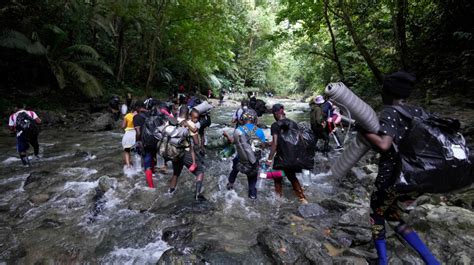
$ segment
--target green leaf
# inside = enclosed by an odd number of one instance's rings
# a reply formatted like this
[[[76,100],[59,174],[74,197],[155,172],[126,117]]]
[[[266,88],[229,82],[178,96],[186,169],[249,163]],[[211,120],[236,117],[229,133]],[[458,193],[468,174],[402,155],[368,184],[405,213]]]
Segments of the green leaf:
[[[89,45],[79,44],[75,44],[77,45],[73,45],[65,49],[64,52],[66,54],[78,54],[88,56],[92,58],[93,59],[98,59],[100,56],[96,50],[90,46]]]
[[[16,49],[22,50],[30,54],[37,55],[45,55],[47,52],[46,48],[38,41],[33,42],[27,37],[22,33],[13,30],[9,30],[2,33],[0,37],[0,46],[5,48]]]

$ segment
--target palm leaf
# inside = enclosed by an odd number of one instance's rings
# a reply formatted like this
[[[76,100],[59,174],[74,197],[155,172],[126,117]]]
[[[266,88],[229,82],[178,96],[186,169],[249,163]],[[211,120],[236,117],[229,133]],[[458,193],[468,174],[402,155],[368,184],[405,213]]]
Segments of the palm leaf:
[[[65,49],[64,52],[67,54],[81,54],[87,56],[88,56],[93,59],[97,59],[100,57],[97,51],[89,45],[77,44],[78,45],[73,45]]]
[[[66,73],[70,76],[70,82],[79,88],[86,96],[93,97],[97,97],[102,95],[102,87],[96,78],[90,74],[83,68],[79,64],[68,61],[62,61],[61,65]]]
[[[50,65],[52,72],[54,75],[56,79],[58,85],[60,89],[63,89],[66,85],[66,80],[64,74],[63,68],[55,63],[50,61]]]
[[[97,69],[101,71],[109,74],[112,75],[114,74],[113,71],[109,65],[102,61],[89,59],[81,59],[83,60],[76,61],[76,63],[84,67],[92,67]]]
[[[47,52],[46,48],[38,41],[33,42],[26,36],[22,33],[14,30],[8,30],[10,31],[5,31],[1,34],[0,39],[0,47],[8,48],[13,49],[18,49],[34,55],[45,55]]]

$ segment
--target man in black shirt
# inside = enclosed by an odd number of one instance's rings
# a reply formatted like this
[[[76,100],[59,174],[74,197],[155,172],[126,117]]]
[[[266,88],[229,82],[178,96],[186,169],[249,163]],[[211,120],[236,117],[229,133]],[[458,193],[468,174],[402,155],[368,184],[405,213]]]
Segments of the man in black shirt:
[[[144,126],[146,119],[150,117],[150,115],[143,102],[137,102],[136,107],[138,114],[134,116],[133,121],[136,132],[137,139],[137,143],[136,145],[144,159],[144,166],[147,183],[150,188],[154,188],[153,181],[154,161],[156,158],[156,148],[148,147],[144,147],[141,140],[142,136],[142,127]]]
[[[278,145],[278,137],[282,128],[279,123],[281,121],[289,126],[297,129],[298,128],[297,124],[293,121],[286,118],[284,111],[284,106],[280,104],[276,104],[272,106],[272,111],[275,121],[271,126],[271,133],[272,137],[271,150],[267,162],[268,167],[273,163],[273,168],[280,169],[284,171],[287,177],[291,183],[294,191],[300,202],[304,204],[308,203],[305,196],[300,184],[295,174],[302,171],[296,171],[293,169],[282,167],[280,164],[282,163],[281,158],[291,154],[284,154],[281,149]],[[281,197],[283,196],[282,187],[282,178],[274,178],[275,192]],[[274,157],[276,157],[275,161],[273,162]],[[296,149],[295,152],[299,152]]]
[[[401,194],[395,189],[395,185],[401,174],[401,160],[399,154],[394,146],[397,146],[410,128],[410,121],[403,117],[391,106],[396,105],[401,106],[415,117],[422,115],[423,109],[405,105],[405,100],[410,94],[416,78],[412,75],[404,72],[396,72],[386,77],[383,84],[382,99],[385,106],[380,116],[380,129],[378,134],[365,132],[366,139],[380,152],[379,169],[375,183],[376,189],[373,193],[370,200],[372,230],[374,242],[378,254],[379,264],[388,264],[388,260],[386,252],[385,235],[385,220],[394,226],[394,230],[404,238],[420,255],[426,264],[440,264],[421,240],[413,229],[403,222],[398,202],[402,201],[408,197],[420,194]]]

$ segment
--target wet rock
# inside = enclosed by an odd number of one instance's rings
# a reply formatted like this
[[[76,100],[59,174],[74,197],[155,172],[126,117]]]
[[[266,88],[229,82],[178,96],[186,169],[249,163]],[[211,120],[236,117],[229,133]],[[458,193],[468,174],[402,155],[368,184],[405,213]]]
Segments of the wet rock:
[[[264,252],[277,264],[294,264],[298,262],[302,262],[304,258],[301,253],[294,248],[291,242],[288,241],[288,239],[280,235],[274,230],[266,230],[258,235],[257,240]]]
[[[349,208],[359,208],[362,206],[356,203],[352,203],[355,199],[350,195],[345,192],[340,192],[334,197],[329,198],[325,199],[320,202],[320,205],[327,209],[331,211],[341,211],[345,212]]]
[[[64,124],[65,122],[65,115],[63,115],[63,114],[51,111],[39,111],[38,114],[41,119],[43,125],[53,126],[55,125]]]
[[[35,204],[40,204],[45,202],[49,200],[50,198],[51,197],[47,194],[35,194],[28,199]]]
[[[361,207],[361,208],[350,209],[350,210],[341,216],[339,220],[339,224],[347,225],[368,223],[369,217],[369,209],[365,207]]]
[[[317,240],[304,238],[285,233],[276,229],[266,229],[257,236],[258,243],[262,250],[272,261],[272,263],[279,264],[305,264],[309,263],[316,264],[330,264],[330,258],[325,250],[323,250],[322,244]]]
[[[336,257],[332,259],[334,265],[367,265],[367,259],[358,257],[349,257],[343,256],[345,257]]]
[[[416,229],[421,237],[432,251],[434,255],[443,261],[447,264],[458,264],[467,257],[474,257],[474,250],[471,245],[474,245],[474,212],[467,209],[453,206],[425,204],[415,208],[405,219]]]
[[[117,180],[114,178],[110,178],[109,176],[103,175],[105,176],[101,176],[98,181],[98,187],[101,191],[105,193],[106,192],[110,189],[115,187]]]
[[[50,172],[46,171],[41,171],[37,172],[32,172],[27,178],[24,184],[24,187],[28,187],[29,188],[32,186],[34,186],[30,184],[36,183],[43,179],[47,178],[50,174]]]
[[[76,150],[75,155],[74,153],[74,157],[81,158],[86,158],[90,156],[91,154],[86,151],[80,150]]]
[[[309,204],[299,206],[298,209],[299,214],[304,218],[311,218],[320,216],[326,214],[327,212],[325,209],[317,204],[313,203],[309,203]]]
[[[449,198],[449,203],[455,206],[457,206],[473,210],[474,208],[474,188],[469,188],[469,189],[452,194]]]
[[[56,220],[48,218],[45,218],[41,223],[40,228],[57,228],[61,226],[62,224],[62,223]]]
[[[157,264],[161,265],[176,264],[199,264],[198,261],[199,261],[197,256],[188,254],[184,254],[177,250],[173,248],[168,250],[164,252],[157,263]]]
[[[103,113],[92,121],[92,123],[88,126],[84,127],[84,131],[92,132],[99,131],[103,131],[112,130],[116,124],[113,118],[111,113]]]
[[[10,210],[10,206],[7,204],[0,204],[0,212],[8,212]]]
[[[170,245],[182,251],[192,239],[192,224],[188,223],[188,224],[181,225],[167,228],[164,229],[162,235],[162,240],[166,242]]]

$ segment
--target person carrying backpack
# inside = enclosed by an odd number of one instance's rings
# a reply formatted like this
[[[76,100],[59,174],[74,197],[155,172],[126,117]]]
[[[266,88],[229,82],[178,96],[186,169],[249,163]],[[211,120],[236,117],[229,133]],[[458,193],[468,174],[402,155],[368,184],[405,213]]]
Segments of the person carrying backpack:
[[[114,120],[117,121],[119,120],[121,112],[120,111],[120,97],[116,95],[113,95],[109,101],[109,107],[112,114]]]
[[[299,154],[305,154],[304,150],[300,150],[299,146],[294,146],[287,144],[283,136],[288,132],[299,130],[298,125],[294,121],[287,119],[284,110],[284,106],[281,104],[276,104],[272,106],[272,111],[275,121],[271,126],[272,141],[270,153],[268,157],[267,164],[270,168],[273,162],[273,168],[283,170],[291,183],[294,191],[300,202],[304,204],[308,204],[302,188],[296,176],[296,173],[301,172],[302,167],[297,165],[292,166],[291,164],[295,164],[289,160],[295,157]],[[281,197],[283,196],[282,185],[282,178],[274,178],[275,190],[276,194]],[[313,142],[308,145],[312,145],[312,155],[307,159],[313,160],[315,144],[313,137]],[[307,166],[312,167],[313,165]]]
[[[327,150],[329,149],[329,136],[332,135],[336,143],[336,147],[335,150],[343,150],[342,144],[337,134],[336,127],[335,119],[340,119],[340,113],[339,116],[336,112],[336,108],[329,100],[325,100],[323,96],[318,96],[316,104],[321,107],[322,111],[323,120],[322,124],[324,128],[324,133],[328,136],[325,140],[325,144],[324,149]]]
[[[141,102],[137,102],[136,108],[137,114],[133,118],[133,123],[136,131],[137,147],[142,155],[143,156],[145,173],[147,182],[150,188],[154,188],[153,179],[153,174],[155,169],[156,161],[156,153],[157,155],[156,145],[157,141],[154,136],[154,132],[157,127],[163,124],[163,116],[159,114],[156,108],[149,111],[145,108],[145,104]]]
[[[17,150],[23,165],[27,166],[31,165],[28,159],[27,152],[30,144],[33,148],[35,157],[39,159],[39,145],[38,140],[39,130],[38,125],[41,124],[41,120],[35,112],[30,110],[29,111],[25,110],[24,104],[18,104],[15,108],[15,112],[9,118],[9,126],[10,130],[15,132],[16,134]]]
[[[322,150],[324,152],[328,152],[329,147],[328,142],[329,144],[329,136],[327,132],[324,128],[323,126],[324,122],[322,111],[321,104],[325,102],[323,96],[319,95],[318,94],[309,104],[311,109],[310,116],[310,120],[311,128],[315,137],[316,141],[316,145],[319,139],[322,139],[324,142],[324,146]]]
[[[401,108],[415,117],[421,117],[425,111],[420,108],[406,105],[405,101],[409,96],[412,90],[416,80],[414,75],[404,72],[396,72],[385,77],[383,84],[382,95],[382,99],[385,106],[380,115],[380,129],[378,134],[366,132],[363,133],[366,139],[372,144],[374,148],[380,152],[379,168],[375,183],[376,190],[372,193],[370,203],[371,211],[370,216],[374,243],[377,251],[379,264],[388,264],[388,260],[385,239],[385,219],[394,229],[413,249],[417,251],[426,264],[440,264],[414,230],[405,223],[401,218],[401,210],[397,203],[403,201],[411,196],[417,196],[422,195],[417,192],[409,194],[405,194],[396,189],[397,183],[401,174],[402,162],[400,155],[400,150],[396,147],[401,144],[410,131],[410,120],[405,118],[396,108]]]
[[[248,106],[249,102],[248,100],[242,100],[241,105],[241,107],[236,110],[233,115],[231,121],[231,123],[235,124],[235,128],[239,127],[241,125],[240,123],[241,119],[240,119],[243,113],[247,110],[248,110]]]
[[[180,142],[179,147],[170,146],[173,150],[173,157],[167,157],[166,153],[164,152],[163,143],[158,143],[158,148],[160,153],[164,158],[172,161],[173,168],[173,172],[168,191],[169,194],[174,194],[177,184],[178,179],[182,172],[183,167],[186,166],[190,172],[196,176],[195,191],[194,196],[196,201],[203,199],[201,193],[204,174],[204,169],[201,158],[196,155],[194,147],[196,146],[197,131],[195,123],[189,119],[188,111],[186,109],[182,109],[175,126],[165,129],[173,133],[169,134],[164,133],[162,134],[170,136],[176,135],[176,142]],[[184,128],[186,132],[182,132]]]
[[[257,127],[257,113],[251,109],[246,109],[240,117],[240,124],[234,132],[234,136],[230,137],[225,131],[224,135],[230,143],[235,143],[237,154],[233,160],[232,170],[228,178],[228,182],[226,186],[228,190],[232,189],[237,176],[239,172],[247,175],[248,183],[249,187],[248,196],[251,199],[257,199],[257,191],[256,186],[258,174],[259,164],[261,156],[261,151],[257,148],[266,146],[267,142],[263,130]],[[258,141],[257,145],[254,141]]]

